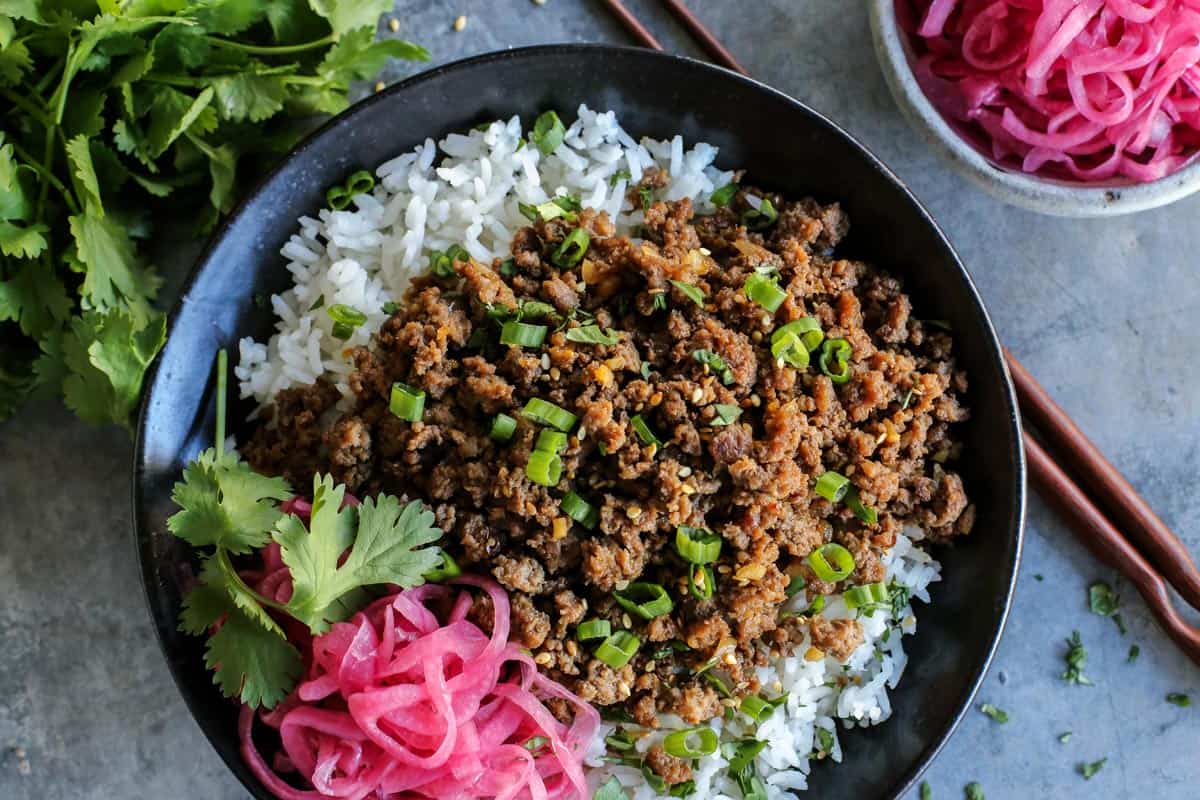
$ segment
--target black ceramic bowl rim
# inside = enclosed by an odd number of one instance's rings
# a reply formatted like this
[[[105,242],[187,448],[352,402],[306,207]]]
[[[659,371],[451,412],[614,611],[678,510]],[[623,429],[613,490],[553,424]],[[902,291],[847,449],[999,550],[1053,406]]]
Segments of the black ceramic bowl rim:
[[[852,146],[861,158],[903,194],[938,239],[968,291],[973,305],[971,313],[985,334],[987,354],[1004,378],[1006,418],[995,422],[1006,426],[1016,452],[1008,454],[1016,474],[1004,478],[1013,480],[1015,507],[1011,516],[1013,544],[1006,585],[984,657],[978,661],[957,709],[946,721],[933,741],[893,783],[888,798],[898,798],[911,789],[951,736],[968,711],[992,661],[1011,608],[1024,539],[1026,465],[1015,395],[998,338],[973,281],[941,228],[903,182],[855,137],[809,106],[765,84],[702,61],[638,48],[596,44],[551,44],[497,51],[453,62],[417,74],[363,100],[332,119],[303,140],[252,188],[212,234],[184,283],[168,318],[168,334],[174,329],[177,318],[201,274],[211,266],[210,259],[230,228],[269,186],[275,178],[304,156],[316,141],[352,127],[359,116],[375,104],[456,71],[507,60],[598,51],[653,60],[686,62],[694,69],[719,73],[722,79],[739,82],[748,93],[764,93],[797,108]],[[180,665],[172,658],[155,611],[151,588],[154,576],[149,568],[149,546],[154,532],[145,518],[146,504],[141,476],[146,459],[147,417],[162,360],[161,354],[148,374],[136,432],[133,469],[133,540],[141,568],[144,594],[160,648],[188,709],[211,743],[215,744],[214,731],[200,712],[199,700],[184,682]],[[215,747],[222,759],[252,795],[268,800],[272,797],[253,779],[235,754]]]

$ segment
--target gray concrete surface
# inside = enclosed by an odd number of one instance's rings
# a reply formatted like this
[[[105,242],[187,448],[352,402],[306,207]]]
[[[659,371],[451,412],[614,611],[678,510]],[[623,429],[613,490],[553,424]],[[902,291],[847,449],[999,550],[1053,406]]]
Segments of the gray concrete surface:
[[[1043,218],[998,204],[947,171],[907,127],[891,101],[873,59],[864,10],[842,0],[760,0],[756,3],[694,0],[691,4],[756,76],[825,112],[867,143],[907,181],[948,231],[979,284],[1003,338],[1200,556],[1200,500],[1194,490],[1200,465],[1200,359],[1196,358],[1200,284],[1194,279],[1200,247],[1200,197],[1159,211],[1103,223]],[[92,430],[51,405],[0,427],[0,798],[7,800],[116,800],[169,797],[175,800],[231,800],[244,797],[187,714],[154,643],[130,543],[130,442],[122,430]],[[1085,588],[1093,579],[1113,577],[1089,557],[1036,497],[1031,506],[1024,568],[1011,621],[980,698],[1007,709],[1013,719],[1005,726],[973,713],[927,774],[935,798],[961,798],[965,782],[980,781],[989,800],[1040,798],[1194,798],[1200,795],[1200,675],[1157,630],[1137,597],[1125,590],[1126,636],[1085,608]],[[556,41],[629,41],[594,0],[550,0],[541,7],[527,0],[399,0],[401,33],[430,47],[436,63],[507,46]],[[1088,647],[1092,688],[1067,686],[1060,678],[1064,637],[1079,628]],[[631,0],[671,50],[696,52],[653,0]],[[1087,783],[1075,772],[1078,763],[1106,757],[1108,765]],[[1196,694],[1197,708],[1180,709],[1163,699],[1172,691]],[[1141,646],[1140,660],[1125,663],[1131,643]],[[451,31],[458,14],[469,15],[464,32]],[[1075,733],[1067,745],[1055,738],[1068,729]]]

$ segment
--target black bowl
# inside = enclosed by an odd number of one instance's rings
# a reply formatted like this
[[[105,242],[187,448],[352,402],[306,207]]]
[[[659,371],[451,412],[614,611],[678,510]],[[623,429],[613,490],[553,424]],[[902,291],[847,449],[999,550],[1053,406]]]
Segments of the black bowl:
[[[572,112],[582,101],[595,109],[614,109],[631,134],[708,141],[721,147],[720,164],[747,169],[754,183],[793,194],[841,201],[853,223],[842,252],[874,262],[904,278],[920,317],[947,319],[955,331],[960,364],[969,372],[972,420],[966,424],[964,476],[979,511],[975,532],[962,543],[939,553],[945,578],[933,587],[934,605],[920,609],[920,632],[910,640],[908,673],[891,697],[895,715],[885,725],[844,735],[845,763],[813,769],[813,795],[893,799],[909,788],[946,741],[971,702],[993,654],[1009,608],[1021,550],[1024,503],[1024,464],[1015,400],[992,324],[964,267],[928,213],[881,162],[832,122],[784,94],[720,68],[646,50],[562,44],[496,53],[437,68],[375,95],[332,121],[297,148],[245,201],[220,229],[197,265],[171,318],[171,334],[148,383],[135,456],[135,533],[150,609],[168,663],[191,711],[225,762],[256,797],[271,797],[239,760],[235,706],[220,696],[202,662],[203,641],[176,631],[182,584],[190,573],[191,553],[166,530],[171,488],[185,462],[210,443],[213,427],[213,362],[219,347],[235,349],[239,336],[268,336],[272,319],[254,298],[287,288],[290,279],[278,251],[296,227],[296,218],[321,208],[325,189],[354,169],[379,164],[424,140],[518,112],[527,122],[547,107]]]

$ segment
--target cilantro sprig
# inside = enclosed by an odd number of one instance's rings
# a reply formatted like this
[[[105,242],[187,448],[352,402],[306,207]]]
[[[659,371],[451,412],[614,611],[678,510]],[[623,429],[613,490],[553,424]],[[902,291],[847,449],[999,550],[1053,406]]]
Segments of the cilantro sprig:
[[[385,494],[355,506],[344,504],[346,489],[328,476],[315,477],[309,525],[293,514],[285,514],[278,504],[294,494],[285,480],[259,475],[233,451],[224,451],[225,405],[224,376],[226,361],[223,351],[218,360],[217,443],[187,465],[171,496],[180,509],[167,521],[170,532],[203,552],[198,583],[184,598],[178,629],[195,636],[208,635],[205,660],[223,694],[253,707],[273,707],[291,692],[301,672],[300,652],[288,641],[278,618],[287,616],[308,626],[314,635],[328,631],[330,624],[346,619],[370,600],[366,588],[386,583],[411,588],[442,563],[441,549],[427,546],[442,537],[432,514],[416,500],[405,505]],[[283,562],[291,573],[293,593],[286,603],[258,594],[240,576],[232,557],[253,552],[273,541],[280,546]]]
[[[157,304],[161,279],[146,257],[155,235],[154,208],[206,231],[232,207],[239,190],[311,128],[313,116],[343,111],[351,82],[375,76],[389,58],[425,59],[426,50],[399,39],[373,40],[378,17],[393,6],[390,0],[185,0],[170,2],[61,3],[47,0],[0,3],[0,317],[0,421],[14,414],[37,390],[61,394],[70,408],[86,422],[128,424],[140,396],[145,372],[165,341],[165,319]]]

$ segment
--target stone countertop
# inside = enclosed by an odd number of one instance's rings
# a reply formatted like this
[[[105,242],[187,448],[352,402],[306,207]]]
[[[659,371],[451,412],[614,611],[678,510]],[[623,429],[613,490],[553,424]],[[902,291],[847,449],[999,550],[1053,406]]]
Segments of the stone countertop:
[[[816,107],[860,138],[905,180],[947,231],[978,284],[1002,338],[1198,555],[1200,499],[1189,490],[1200,470],[1200,359],[1196,355],[1200,286],[1194,277],[1200,245],[1200,198],[1113,221],[1074,221],[1039,216],[1000,204],[963,181],[925,148],[894,106],[875,62],[864,8],[841,0],[760,0],[754,4],[693,0],[690,4],[756,77]],[[131,442],[123,430],[89,428],[55,405],[30,411],[0,429],[0,796],[9,800],[98,800],[171,797],[180,800],[239,800],[246,796],[192,722],[161,658],[147,615],[129,532]],[[1099,577],[1115,582],[1033,494],[1024,563],[1008,628],[979,698],[1008,710],[1012,720],[1001,726],[980,713],[971,713],[926,775],[936,798],[959,798],[967,781],[980,781],[989,800],[1073,797],[1183,799],[1198,796],[1200,708],[1179,708],[1164,701],[1170,691],[1200,695],[1200,673],[1167,641],[1130,587],[1122,587],[1127,635],[1086,609],[1086,587]],[[428,46],[436,64],[504,47],[559,41],[631,42],[596,2],[585,0],[398,0],[400,34]],[[629,4],[674,52],[701,55],[654,0],[631,0]],[[1065,639],[1075,628],[1083,634],[1095,687],[1071,687],[1061,680]],[[1078,763],[1106,758],[1107,766],[1087,783],[1076,771]],[[1142,650],[1136,663],[1125,662],[1132,643]],[[460,33],[452,25],[460,13],[469,19]],[[417,71],[402,64],[388,79]],[[1075,733],[1066,745],[1056,739],[1065,730]]]

